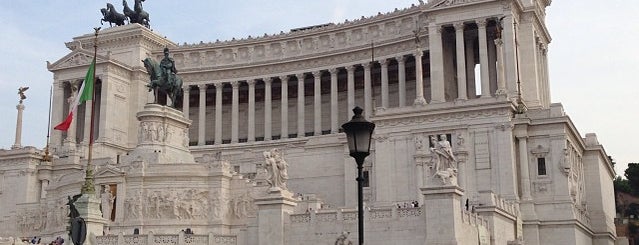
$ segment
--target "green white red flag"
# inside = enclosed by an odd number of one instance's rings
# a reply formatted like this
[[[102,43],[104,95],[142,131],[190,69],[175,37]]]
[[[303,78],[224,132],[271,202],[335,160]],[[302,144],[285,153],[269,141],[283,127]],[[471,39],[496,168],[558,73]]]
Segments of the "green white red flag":
[[[78,105],[82,104],[88,100],[92,100],[93,94],[94,81],[95,73],[95,58],[91,64],[83,82],[78,93],[75,98],[71,107],[72,108],[64,121],[54,127],[54,129],[62,131],[67,131],[70,127],[73,120],[74,114],[76,114]]]

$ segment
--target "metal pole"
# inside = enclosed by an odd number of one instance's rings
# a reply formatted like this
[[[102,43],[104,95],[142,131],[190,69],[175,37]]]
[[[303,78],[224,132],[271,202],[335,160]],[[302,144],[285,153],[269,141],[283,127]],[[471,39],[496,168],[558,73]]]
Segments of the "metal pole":
[[[364,227],[363,204],[363,180],[364,182],[362,171],[363,166],[364,158],[358,157],[356,160],[357,164],[358,174],[357,180],[358,184],[358,240],[360,245],[364,245]]]

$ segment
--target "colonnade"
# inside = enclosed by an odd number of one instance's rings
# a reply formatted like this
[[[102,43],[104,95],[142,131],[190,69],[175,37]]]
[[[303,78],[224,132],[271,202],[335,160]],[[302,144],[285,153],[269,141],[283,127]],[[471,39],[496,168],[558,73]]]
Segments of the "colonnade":
[[[198,109],[197,118],[197,145],[207,145],[207,98],[207,90],[215,89],[214,114],[214,131],[213,144],[248,142],[274,140],[274,135],[280,135],[276,139],[338,133],[340,124],[349,120],[353,113],[349,111],[348,118],[338,118],[338,111],[355,107],[356,88],[363,88],[363,103],[364,115],[369,119],[373,114],[374,107],[390,108],[389,78],[393,76],[393,82],[397,84],[393,99],[399,101],[395,105],[401,107],[466,99],[478,97],[490,97],[497,91],[505,91],[505,82],[502,74],[498,75],[497,68],[503,59],[500,42],[487,39],[487,20],[468,21],[444,25],[431,24],[428,28],[429,42],[428,52],[424,53],[419,46],[413,53],[398,55],[394,57],[381,57],[374,62],[366,62],[316,70],[302,71],[291,74],[277,74],[235,81],[215,81],[210,83],[184,86],[183,112],[188,117],[190,113],[190,95],[192,87],[198,87],[198,104],[192,106]],[[240,85],[248,87],[247,110],[248,115],[243,115],[247,121],[246,138],[240,139]],[[415,100],[407,104],[406,91],[407,75],[406,62],[409,59],[414,62],[414,78]],[[273,104],[279,102],[272,99],[273,83],[279,83],[280,107],[279,132],[273,132]],[[263,115],[256,115],[256,84],[259,82],[263,83],[263,93],[258,97],[263,98]],[[474,94],[474,67],[478,62],[481,69],[481,94]],[[224,115],[222,106],[230,103],[223,101],[225,88],[231,86],[230,113]],[[222,132],[229,129],[223,128],[223,116],[231,116],[230,131],[230,140],[222,138]],[[330,93],[322,95],[322,75],[327,73],[330,78]],[[312,118],[304,118],[308,108],[305,93],[312,91]],[[289,104],[289,85],[297,85],[296,104]],[[329,117],[322,117],[322,96],[329,97],[330,106],[323,108],[330,110]],[[296,107],[296,120],[290,120],[297,125],[294,129],[289,129],[289,118],[292,107]],[[256,137],[256,120],[264,123],[263,137]],[[338,98],[340,92],[346,92],[345,104],[341,104]],[[322,121],[330,121],[330,131],[322,128]],[[312,88],[304,88],[306,79],[312,80]],[[374,102],[374,88],[382,100]],[[478,48],[479,58],[477,63],[474,56],[475,48]],[[427,68],[422,63],[423,55],[427,57]],[[312,127],[307,129],[307,120],[313,120]],[[346,81],[345,91],[337,89]],[[392,62],[394,72],[389,74],[389,66]],[[356,81],[356,70],[361,72],[358,81]],[[464,62],[446,62],[453,59]],[[341,81],[339,73],[346,76]],[[425,96],[426,89],[430,89],[430,93]],[[455,38],[449,38],[452,32]],[[448,91],[456,90],[453,94]]]

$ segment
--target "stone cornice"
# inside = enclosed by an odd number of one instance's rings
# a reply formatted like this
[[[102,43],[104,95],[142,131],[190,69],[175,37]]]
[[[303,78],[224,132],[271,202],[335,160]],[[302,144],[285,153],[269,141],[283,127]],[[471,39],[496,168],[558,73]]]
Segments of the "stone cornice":
[[[154,48],[162,48],[166,46],[172,47],[176,46],[176,44],[154,32],[138,24],[131,24],[127,25],[107,28],[100,32],[98,38],[98,45],[99,49],[103,49],[113,45],[117,45],[123,43],[128,43],[132,41],[143,42]],[[68,48],[73,51],[79,48],[92,50],[94,43],[94,34],[92,33],[76,37],[70,42],[65,43]]]

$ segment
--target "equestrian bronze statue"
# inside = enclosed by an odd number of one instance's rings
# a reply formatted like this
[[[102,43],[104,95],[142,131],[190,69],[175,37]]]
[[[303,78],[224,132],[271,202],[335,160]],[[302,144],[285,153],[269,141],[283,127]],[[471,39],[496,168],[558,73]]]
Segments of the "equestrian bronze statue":
[[[158,103],[158,99],[160,92],[168,95],[171,101],[171,107],[176,108],[176,101],[183,95],[182,86],[183,83],[181,78],[177,75],[177,71],[174,60],[169,55],[169,48],[164,48],[164,57],[159,64],[150,58],[147,58],[142,61],[150,77],[150,81],[148,85],[149,91],[154,91],[154,103]]]

